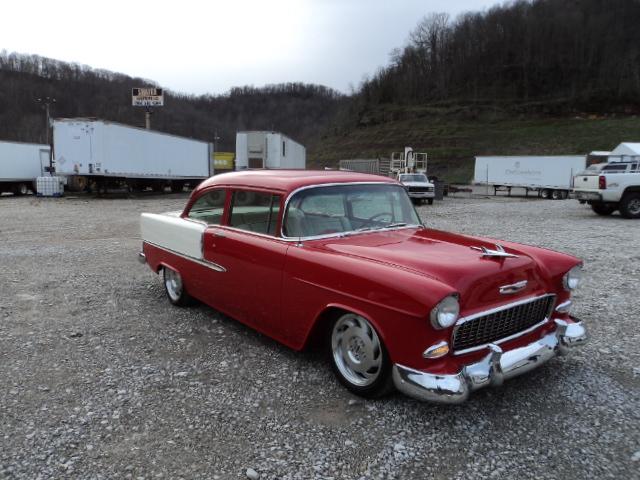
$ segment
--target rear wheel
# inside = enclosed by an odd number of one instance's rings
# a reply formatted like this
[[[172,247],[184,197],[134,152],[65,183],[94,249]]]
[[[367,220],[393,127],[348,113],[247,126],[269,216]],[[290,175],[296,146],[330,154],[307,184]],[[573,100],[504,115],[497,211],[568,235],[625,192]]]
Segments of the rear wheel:
[[[183,191],[184,187],[184,182],[177,182],[175,181],[171,183],[171,191],[174,193],[178,193]]]
[[[591,205],[592,210],[597,214],[603,216],[607,216],[612,214],[616,209],[616,207],[608,204],[600,203],[595,203]]]
[[[192,299],[186,291],[183,282],[181,275],[176,271],[167,267],[163,267],[163,277],[166,294],[172,304],[179,306],[188,306],[192,301]]]
[[[551,196],[551,190],[549,189],[542,189],[540,193],[540,197],[544,199],[549,199]]]
[[[557,200],[562,199],[562,191],[558,190],[553,190],[551,193],[551,197],[553,200]]]
[[[619,209],[621,214],[624,218],[633,219],[640,218],[640,192],[634,192],[625,194],[620,203]]]
[[[330,331],[329,346],[330,360],[332,368],[339,381],[348,389],[358,395],[369,398],[379,397],[391,391],[393,387],[391,373],[391,363],[385,348],[374,327],[363,317],[349,312],[336,319]]]
[[[429,198],[428,200],[428,204],[431,205],[433,205],[434,200],[433,198]]]

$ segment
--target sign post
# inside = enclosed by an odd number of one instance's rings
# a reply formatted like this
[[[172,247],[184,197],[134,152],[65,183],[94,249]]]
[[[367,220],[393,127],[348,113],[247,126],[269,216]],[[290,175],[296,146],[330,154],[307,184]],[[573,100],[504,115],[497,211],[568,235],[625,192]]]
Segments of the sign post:
[[[145,125],[146,129],[150,129],[152,107],[160,107],[164,105],[164,97],[162,88],[132,88],[132,106],[137,107],[145,107]]]

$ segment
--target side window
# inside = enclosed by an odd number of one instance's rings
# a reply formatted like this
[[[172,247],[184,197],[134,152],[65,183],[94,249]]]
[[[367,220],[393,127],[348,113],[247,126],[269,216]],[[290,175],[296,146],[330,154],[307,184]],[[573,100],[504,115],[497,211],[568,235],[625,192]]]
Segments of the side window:
[[[240,190],[236,190],[233,194],[231,203],[230,226],[240,229],[268,235],[275,235],[281,200],[280,196],[268,193]]]
[[[196,200],[192,206],[188,214],[188,218],[195,220],[204,222],[210,225],[220,225],[222,218],[224,209],[226,194],[226,190],[222,189],[216,189],[205,193]]]

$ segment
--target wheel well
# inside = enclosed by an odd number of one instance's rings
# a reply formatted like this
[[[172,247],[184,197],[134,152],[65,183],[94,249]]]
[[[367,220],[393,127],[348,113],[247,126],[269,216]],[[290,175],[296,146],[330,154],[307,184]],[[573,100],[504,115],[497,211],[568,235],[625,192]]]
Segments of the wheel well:
[[[303,349],[308,350],[314,350],[320,348],[327,332],[334,320],[345,313],[355,313],[342,308],[334,307],[328,307],[318,315],[314,324],[305,341]]]
[[[630,186],[625,189],[623,193],[623,196],[628,193],[636,193],[640,192],[640,185],[633,185],[635,186]]]

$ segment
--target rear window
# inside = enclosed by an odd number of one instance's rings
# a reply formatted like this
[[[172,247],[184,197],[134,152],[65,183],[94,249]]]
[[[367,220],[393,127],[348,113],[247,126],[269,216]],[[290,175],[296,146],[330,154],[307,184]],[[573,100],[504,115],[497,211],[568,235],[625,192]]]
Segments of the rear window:
[[[245,190],[238,190],[233,192],[231,203],[231,208],[229,224],[233,227],[243,230],[269,235],[275,235],[278,218],[280,210],[281,197],[275,194]]]

